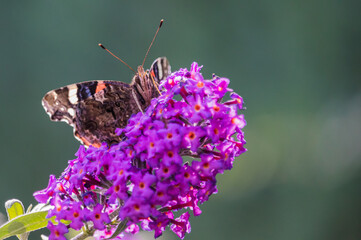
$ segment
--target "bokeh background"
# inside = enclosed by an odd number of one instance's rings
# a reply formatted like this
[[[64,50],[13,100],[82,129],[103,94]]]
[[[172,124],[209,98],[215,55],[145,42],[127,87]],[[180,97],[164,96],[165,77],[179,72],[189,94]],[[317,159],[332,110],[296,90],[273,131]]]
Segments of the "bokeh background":
[[[361,32],[360,1],[321,0],[227,1],[126,1],[117,0],[39,1],[1,0],[0,5],[0,105],[0,212],[5,213],[4,202],[12,197],[20,199],[27,205],[35,202],[31,193],[47,186],[49,173],[59,175],[80,145],[72,136],[72,129],[64,123],[51,123],[39,102],[47,91],[72,83],[94,79],[113,79],[130,82],[132,72],[96,45],[101,42],[133,67],[140,64],[161,18],[166,20],[146,62],[147,67],[157,56],[167,56],[174,70],[189,66],[194,61],[204,65],[203,76],[210,77],[212,73],[231,79],[231,87],[244,98],[247,108],[245,113],[248,124],[245,130],[248,151],[236,161],[232,170],[218,178],[219,193],[202,206],[203,214],[191,220],[192,231],[185,239],[308,240],[361,239]],[[160,239],[176,239],[175,235],[170,232]],[[30,239],[38,239],[34,234]]]

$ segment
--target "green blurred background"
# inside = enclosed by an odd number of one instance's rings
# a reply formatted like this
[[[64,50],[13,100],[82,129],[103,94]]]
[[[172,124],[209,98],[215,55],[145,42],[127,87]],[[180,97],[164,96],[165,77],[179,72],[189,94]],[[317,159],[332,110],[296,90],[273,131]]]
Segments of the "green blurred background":
[[[133,67],[140,64],[161,18],[166,20],[145,65],[147,66],[158,56],[167,56],[174,70],[189,66],[194,61],[204,65],[203,76],[209,77],[214,73],[231,79],[231,87],[244,98],[247,107],[246,116],[248,124],[245,130],[248,151],[235,162],[233,170],[217,178],[220,192],[202,206],[203,214],[191,220],[192,231],[185,239],[307,240],[332,239],[361,239],[361,32],[360,1],[323,0],[309,1],[300,0],[218,1],[130,1],[100,0],[56,1],[21,1],[1,0],[0,5],[0,76],[1,80],[0,143],[1,162],[0,175],[0,204],[11,198],[22,199],[26,205],[35,202],[31,193],[47,186],[49,173],[59,175],[66,166],[68,160],[73,158],[79,144],[72,136],[72,129],[64,123],[51,123],[39,102],[47,91],[72,83],[94,79],[113,79],[130,82],[132,72],[96,45],[101,42]],[[161,239],[176,239],[175,234],[169,233]]]

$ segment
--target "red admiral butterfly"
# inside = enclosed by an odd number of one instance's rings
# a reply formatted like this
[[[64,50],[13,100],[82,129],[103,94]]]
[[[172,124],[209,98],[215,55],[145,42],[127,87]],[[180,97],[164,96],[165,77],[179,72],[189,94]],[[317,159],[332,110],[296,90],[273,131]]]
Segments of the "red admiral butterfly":
[[[159,96],[158,90],[156,85],[162,80],[166,78],[171,72],[170,65],[166,57],[160,57],[154,61],[149,70],[145,71],[142,65],[137,68],[137,71],[130,84],[118,81],[102,80],[96,80],[72,84],[49,92],[42,98],[42,104],[52,121],[64,121],[74,128],[74,136],[86,146],[92,145],[98,148],[103,141],[110,145],[121,141],[121,137],[115,134],[115,129],[125,127],[131,115],[144,110],[150,105],[151,99]],[[143,64],[151,46],[162,24],[162,20],[144,59]],[[109,52],[103,45],[98,44],[103,48]]]

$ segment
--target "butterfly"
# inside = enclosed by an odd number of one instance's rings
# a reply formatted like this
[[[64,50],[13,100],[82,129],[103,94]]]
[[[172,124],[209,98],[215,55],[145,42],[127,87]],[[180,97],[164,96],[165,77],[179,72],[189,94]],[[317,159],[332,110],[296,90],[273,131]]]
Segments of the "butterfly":
[[[158,57],[152,64],[149,70],[144,70],[143,65],[149,51],[160,28],[164,20],[161,20],[160,24],[150,45],[147,52],[142,65],[138,67],[130,84],[118,81],[104,80],[97,80],[82,82],[65,86],[55,90],[50,91],[42,98],[42,105],[52,121],[63,121],[72,126],[75,138],[86,146],[91,146],[100,147],[104,141],[108,146],[122,141],[121,137],[115,134],[116,128],[124,128],[132,114],[135,114],[146,109],[150,105],[151,99],[159,96],[159,92],[157,88],[160,81],[166,79],[171,72],[171,68],[166,57]],[[127,64],[113,54],[102,45],[98,44],[104,49],[131,68]]]
[[[160,96],[153,82],[152,77],[154,78],[154,82],[157,83],[166,78],[171,72],[169,62],[166,57],[159,57],[154,61],[149,70],[145,71],[140,65],[130,84],[118,81],[104,80],[97,80],[89,81],[73,84],[54,90],[48,92],[42,99],[42,105],[52,121],[63,121],[74,128],[74,136],[83,144],[87,146],[92,145],[98,148],[104,141],[110,146],[121,141],[121,137],[115,134],[115,128],[125,128],[131,115],[145,110],[150,104],[151,99]]]

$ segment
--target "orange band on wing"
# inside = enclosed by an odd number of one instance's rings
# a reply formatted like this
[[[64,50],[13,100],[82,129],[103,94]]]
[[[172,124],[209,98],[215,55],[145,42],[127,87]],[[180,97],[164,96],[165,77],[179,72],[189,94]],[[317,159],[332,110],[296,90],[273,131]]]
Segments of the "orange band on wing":
[[[91,145],[96,148],[100,148],[101,146],[102,145],[98,143],[95,143]]]
[[[106,84],[102,82],[99,82],[97,85],[95,92],[96,93],[97,93],[105,88],[106,88]]]
[[[98,148],[102,145],[98,143],[91,144],[85,137],[81,137],[78,133],[76,133],[76,137],[77,137],[82,141],[85,146],[89,147],[91,145],[96,148]]]

